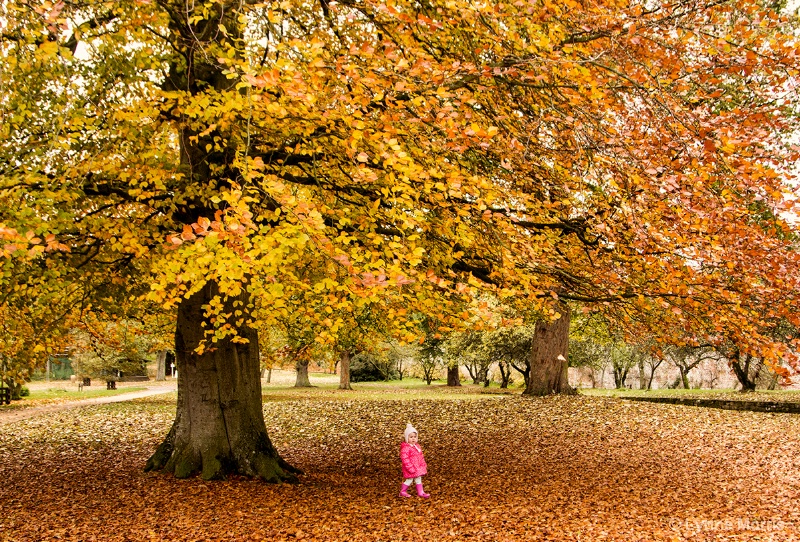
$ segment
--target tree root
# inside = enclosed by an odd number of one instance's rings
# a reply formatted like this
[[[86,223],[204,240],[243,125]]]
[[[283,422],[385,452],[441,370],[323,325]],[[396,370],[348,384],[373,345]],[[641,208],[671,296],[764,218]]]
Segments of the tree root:
[[[278,455],[271,445],[264,446],[264,442],[254,445],[255,450],[228,454],[222,453],[218,450],[206,448],[204,453],[198,452],[189,444],[175,445],[175,431],[174,426],[145,465],[145,471],[163,471],[172,473],[176,478],[187,478],[199,473],[203,480],[215,480],[224,479],[228,475],[235,474],[262,479],[269,483],[299,483],[298,475],[303,474],[302,470],[291,465]]]

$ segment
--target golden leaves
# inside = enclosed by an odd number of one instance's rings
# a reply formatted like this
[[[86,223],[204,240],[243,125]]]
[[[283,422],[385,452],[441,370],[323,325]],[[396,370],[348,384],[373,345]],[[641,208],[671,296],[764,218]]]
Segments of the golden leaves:
[[[211,539],[223,532],[230,539],[298,540],[340,540],[344,523],[351,538],[522,540],[630,540],[792,538],[798,537],[798,515],[793,504],[793,481],[799,475],[792,448],[798,424],[791,416],[626,402],[619,399],[589,397],[526,399],[515,396],[484,395],[434,386],[421,388],[376,386],[345,393],[325,387],[299,391],[282,384],[266,387],[264,412],[271,438],[285,459],[307,471],[299,485],[265,485],[236,478],[208,483],[197,479],[177,482],[165,476],[142,476],[142,464],[173,421],[175,398],[150,398],[126,403],[75,409],[5,425],[0,440],[0,475],[18,489],[36,491],[41,498],[24,500],[9,486],[0,487],[0,498],[6,504],[4,522],[20,538],[99,538],[112,529],[139,540],[156,539]],[[398,448],[406,419],[417,427],[430,472],[423,480],[432,500],[396,498],[400,482]],[[118,514],[120,505],[142,501],[142,514]],[[106,518],[102,531],[86,510]],[[33,474],[28,463],[35,456],[41,469]],[[77,491],[88,483],[95,484],[92,491]],[[172,513],[157,513],[162,505]]]
[[[94,48],[92,62],[67,58],[51,39],[4,57],[4,79],[22,85],[4,108],[4,161],[20,160],[32,172],[21,181],[9,173],[0,182],[31,192],[8,206],[28,209],[6,225],[43,241],[4,239],[5,255],[38,257],[102,242],[102,262],[136,257],[136,274],[151,290],[149,299],[171,306],[205,280],[221,280],[227,292],[246,287],[287,313],[285,297],[317,287],[363,307],[386,296],[394,303],[451,310],[478,285],[511,301],[564,287],[579,299],[612,299],[624,305],[629,290],[637,296],[688,295],[687,283],[706,303],[756,302],[754,284],[778,277],[785,292],[798,283],[792,273],[761,263],[776,253],[786,271],[796,262],[779,236],[789,228],[752,210],[755,201],[771,212],[792,212],[784,194],[782,162],[793,156],[778,137],[797,126],[772,100],[787,81],[781,62],[796,55],[789,41],[782,46],[777,18],[732,17],[730,13],[761,13],[755,3],[700,5],[689,13],[667,5],[658,15],[624,3],[553,2],[497,4],[449,0],[421,10],[404,3],[316,6],[290,1],[273,4],[246,4],[215,19],[211,3],[181,14],[162,13],[158,4],[114,6],[117,22],[105,31],[81,28]],[[170,38],[169,15],[184,18],[185,27],[210,25],[196,44]],[[37,30],[75,15],[73,5],[42,3]],[[687,322],[700,315],[687,297],[680,307]],[[32,134],[56,134],[43,146]],[[11,18],[20,32],[31,26]]]

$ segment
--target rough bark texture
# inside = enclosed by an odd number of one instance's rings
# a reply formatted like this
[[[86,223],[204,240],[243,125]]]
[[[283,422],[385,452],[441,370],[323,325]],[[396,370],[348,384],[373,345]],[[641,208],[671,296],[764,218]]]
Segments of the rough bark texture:
[[[309,379],[308,370],[309,360],[298,360],[295,365],[297,374],[296,379],[295,387],[312,387]]]
[[[249,340],[247,344],[235,343],[226,339],[220,340],[202,354],[198,354],[195,350],[203,337],[204,304],[208,303],[216,292],[215,284],[210,284],[179,305],[175,342],[176,363],[179,370],[177,412],[173,425],[166,438],[146,464],[146,471],[165,470],[182,479],[198,473],[206,480],[224,478],[228,473],[258,477],[270,482],[295,481],[299,470],[286,463],[279,455],[268,437],[262,410],[257,333],[250,328],[241,329],[239,335]]]
[[[352,389],[350,381],[350,370],[351,352],[347,351],[343,351],[340,355],[340,378],[339,389],[348,390]]]
[[[569,394],[574,394],[575,390],[569,387],[567,369],[568,365],[567,358],[569,327],[569,310],[565,307],[560,318],[553,322],[537,322],[535,332],[533,344],[530,354],[530,376],[524,394],[535,396],[549,395],[554,393]]]
[[[449,366],[447,370],[447,386],[456,387],[461,386],[460,380],[459,369],[459,365]]]

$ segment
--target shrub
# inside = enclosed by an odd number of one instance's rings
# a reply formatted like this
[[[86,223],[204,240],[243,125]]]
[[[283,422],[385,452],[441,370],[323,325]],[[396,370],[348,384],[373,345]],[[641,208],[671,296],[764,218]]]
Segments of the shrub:
[[[358,353],[351,359],[350,370],[350,378],[351,382],[360,382],[383,381],[393,380],[398,378],[397,371],[388,361],[369,353]]]

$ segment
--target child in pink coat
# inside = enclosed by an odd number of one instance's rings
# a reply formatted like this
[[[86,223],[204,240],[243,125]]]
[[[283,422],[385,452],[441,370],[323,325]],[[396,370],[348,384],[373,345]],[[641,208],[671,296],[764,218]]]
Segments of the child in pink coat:
[[[399,496],[404,497],[411,497],[408,490],[412,482],[416,485],[417,495],[423,498],[428,498],[431,496],[423,491],[422,476],[427,475],[427,467],[422,450],[418,442],[418,432],[409,422],[404,432],[404,441],[401,445],[400,451],[400,455],[402,466],[402,474],[405,479],[400,490]]]

